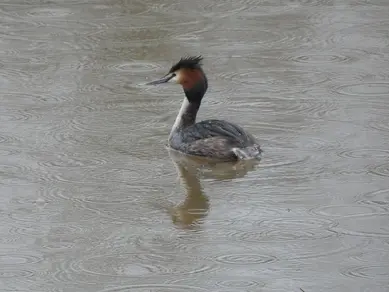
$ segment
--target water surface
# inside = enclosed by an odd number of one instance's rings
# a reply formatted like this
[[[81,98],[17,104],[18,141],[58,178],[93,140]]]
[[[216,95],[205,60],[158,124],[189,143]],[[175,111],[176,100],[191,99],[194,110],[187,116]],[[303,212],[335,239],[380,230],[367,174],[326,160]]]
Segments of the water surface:
[[[3,0],[0,5],[0,178],[0,291],[116,291],[170,291],[302,291],[389,291],[389,2],[382,0],[358,0],[256,1],[244,0],[154,1],[150,0],[40,1]],[[182,99],[182,90],[176,86],[148,87],[141,84],[163,75],[182,55],[204,55],[204,69],[209,77],[210,86],[198,118],[223,118],[242,125],[259,138],[265,153],[260,165],[212,165],[186,160],[168,152],[164,146]]]

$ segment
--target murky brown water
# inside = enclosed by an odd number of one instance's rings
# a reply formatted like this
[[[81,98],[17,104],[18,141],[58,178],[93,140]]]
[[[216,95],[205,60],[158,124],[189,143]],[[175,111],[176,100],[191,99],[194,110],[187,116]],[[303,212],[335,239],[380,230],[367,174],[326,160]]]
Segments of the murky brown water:
[[[0,6],[0,200],[0,291],[143,291],[228,291],[369,291],[389,291],[389,2],[385,0],[354,0],[260,1],[238,0],[155,1],[149,0],[42,1],[2,0]],[[203,54],[211,86],[201,109],[200,118],[223,118],[239,123],[258,136],[265,152],[261,165],[222,165],[201,167],[201,162],[188,162],[167,151],[164,145],[182,99],[182,90],[176,86],[146,87],[141,84],[162,75],[182,55]]]

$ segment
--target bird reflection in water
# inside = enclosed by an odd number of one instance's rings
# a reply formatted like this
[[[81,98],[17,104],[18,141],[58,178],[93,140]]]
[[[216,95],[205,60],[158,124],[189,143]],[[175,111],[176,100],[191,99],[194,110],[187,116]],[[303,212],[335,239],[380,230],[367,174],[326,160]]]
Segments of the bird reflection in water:
[[[185,155],[172,149],[168,149],[171,158],[176,167],[181,183],[185,186],[186,196],[184,201],[174,206],[170,206],[168,210],[173,223],[178,227],[183,228],[193,228],[200,227],[209,212],[210,206],[210,202],[209,198],[204,192],[200,182],[201,178],[217,180],[229,180],[243,177],[250,171],[254,170],[260,160],[244,160],[236,162],[220,162],[216,160]]]

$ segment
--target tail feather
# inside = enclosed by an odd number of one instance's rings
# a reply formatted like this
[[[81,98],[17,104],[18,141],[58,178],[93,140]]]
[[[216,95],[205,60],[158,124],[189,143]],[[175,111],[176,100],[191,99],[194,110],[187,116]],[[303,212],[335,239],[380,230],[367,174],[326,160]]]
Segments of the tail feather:
[[[238,148],[236,147],[232,149],[232,150],[237,157],[241,160],[257,159],[261,158],[261,156],[262,150],[261,150],[259,145],[253,145],[243,148]]]

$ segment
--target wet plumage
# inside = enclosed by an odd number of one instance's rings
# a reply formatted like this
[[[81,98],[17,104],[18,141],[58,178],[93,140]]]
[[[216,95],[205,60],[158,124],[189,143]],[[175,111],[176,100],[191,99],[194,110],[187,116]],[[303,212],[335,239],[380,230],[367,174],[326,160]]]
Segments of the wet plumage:
[[[255,138],[241,127],[228,121],[212,119],[203,121],[196,123],[196,116],[201,104],[202,99],[208,87],[208,81],[201,67],[202,57],[189,57],[181,59],[177,64],[173,65],[166,76],[159,80],[148,83],[151,84],[157,84],[174,81],[182,85],[185,95],[180,111],[172,128],[169,138],[169,146],[178,151],[191,155],[207,157],[223,160],[252,159],[260,157],[261,151],[260,147]]]

